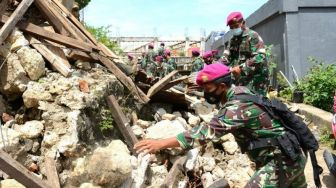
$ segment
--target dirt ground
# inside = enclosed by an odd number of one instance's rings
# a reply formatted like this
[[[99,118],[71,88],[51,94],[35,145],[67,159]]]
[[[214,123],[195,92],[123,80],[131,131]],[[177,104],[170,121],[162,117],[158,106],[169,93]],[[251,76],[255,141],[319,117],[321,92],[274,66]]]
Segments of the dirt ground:
[[[325,148],[324,147],[320,147],[320,149],[316,152],[317,160],[319,164],[323,169],[323,173],[320,176],[320,178],[322,185],[323,188],[336,188],[336,179],[334,176],[330,175],[330,173],[326,164],[323,157],[323,152]],[[305,171],[306,179],[307,177],[308,188],[315,188],[315,186],[313,176],[313,172],[311,164],[310,159],[309,159],[306,166]],[[336,153],[335,149],[333,152],[334,153]]]

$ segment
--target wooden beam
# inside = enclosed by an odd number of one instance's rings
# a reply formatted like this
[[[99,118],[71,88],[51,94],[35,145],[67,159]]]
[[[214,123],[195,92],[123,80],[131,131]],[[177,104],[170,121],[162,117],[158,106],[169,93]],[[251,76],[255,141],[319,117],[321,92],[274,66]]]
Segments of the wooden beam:
[[[63,13],[73,24],[79,28],[81,32],[86,35],[86,36],[93,44],[98,45],[98,43],[97,41],[90,32],[88,32],[81,22],[74,16],[69,11],[60,1],[56,0],[52,0],[52,2],[56,4],[62,11],[62,15]]]
[[[69,59],[74,60],[80,60],[89,62],[98,61],[98,59],[94,58],[88,54],[84,52],[76,50],[72,50],[68,56]]]
[[[52,188],[47,183],[40,179],[22,165],[11,157],[11,156],[2,150],[0,150],[0,167],[2,171],[19,182],[23,185],[27,187],[42,188]]]
[[[50,157],[45,157],[45,161],[46,173],[48,181],[51,187],[56,188],[61,188],[60,183],[60,182],[56,167],[56,163],[54,159]]]
[[[28,33],[29,34],[43,38],[57,43],[70,47],[83,50],[87,52],[92,52],[93,47],[94,48],[98,50],[98,48],[94,46],[84,42],[79,41],[75,39],[52,32],[46,30],[39,26],[30,23],[24,22],[19,22],[17,25],[18,28],[24,32]],[[1,15],[0,22],[3,23],[7,22],[8,18],[7,16],[3,15]]]
[[[19,21],[25,13],[34,0],[23,0],[15,10],[5,24],[4,24],[0,30],[0,44],[6,40],[6,39],[15,27],[15,26]]]
[[[181,77],[171,81],[166,85],[162,88],[162,90],[166,90],[184,81],[188,79],[188,76],[183,76]]]
[[[57,46],[51,45],[47,45],[46,47],[53,53],[58,57],[60,58],[60,59],[63,63],[65,65],[70,69],[71,69],[71,66],[62,48]],[[41,40],[41,42],[49,43],[49,44],[51,43],[44,40]]]
[[[149,102],[150,99],[137,87],[130,77],[126,76],[111,60],[103,56],[95,54],[96,53],[91,53],[90,55],[95,58],[98,58],[100,62],[106,66],[116,77],[118,79],[125,85],[136,98],[139,102],[144,103],[144,104]]]
[[[118,58],[118,56],[103,44],[101,43],[100,43],[97,45],[99,48],[104,54],[105,55],[109,57],[116,58]]]
[[[28,39],[31,45],[40,53],[41,53],[44,58],[48,60],[51,65],[64,76],[66,77],[70,76],[72,72],[66,64],[64,64],[63,59],[58,56],[51,51],[42,43],[38,40],[32,37],[28,37]]]
[[[149,90],[147,94],[147,98],[148,96],[149,98],[159,91],[164,87],[171,81],[172,77],[176,75],[178,72],[179,71],[175,70],[173,71],[163,78],[153,85]]]
[[[107,97],[107,102],[109,106],[113,117],[115,122],[116,122],[117,126],[118,129],[124,138],[126,142],[130,149],[131,151],[132,149],[133,153],[137,153],[136,152],[133,148],[136,142],[137,144],[138,140],[133,132],[133,131],[130,126],[130,122],[126,117],[122,111],[117,101],[113,95],[111,95]]]

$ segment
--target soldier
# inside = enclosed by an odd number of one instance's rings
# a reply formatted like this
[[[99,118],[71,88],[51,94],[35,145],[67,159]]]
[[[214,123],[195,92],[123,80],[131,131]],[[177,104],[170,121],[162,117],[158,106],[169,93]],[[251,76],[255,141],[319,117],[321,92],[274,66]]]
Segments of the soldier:
[[[232,12],[227,18],[227,24],[230,28],[233,34],[228,46],[224,53],[227,57],[229,66],[232,67],[232,72],[235,78],[235,84],[241,86],[246,86],[260,94],[265,96],[266,94],[269,83],[269,72],[265,52],[264,44],[262,39],[258,33],[246,27],[245,22],[243,15],[239,12]]]
[[[200,52],[197,50],[192,50],[192,66],[191,71],[193,72],[197,72],[203,69],[204,65],[204,63],[202,59],[203,58],[198,57],[200,56]]]
[[[160,46],[158,50],[157,55],[162,56],[164,56],[165,46],[166,45],[162,42],[160,45]]]
[[[154,46],[153,44],[149,44],[148,47],[148,51],[145,56],[145,65],[144,63],[143,68],[144,66],[147,74],[147,76],[151,77],[155,74],[153,74],[155,70],[156,64],[155,62],[156,54],[154,50]]]
[[[213,63],[213,56],[212,51],[207,51],[203,54],[202,58],[203,58],[204,63],[208,65]]]
[[[197,126],[192,129],[179,134],[177,136],[161,140],[145,140],[138,142],[135,146],[136,152],[155,153],[161,149],[177,147],[181,147],[187,149],[203,145],[212,140],[217,140],[228,132],[233,134],[243,153],[246,152],[251,161],[255,162],[256,166],[256,172],[247,183],[245,187],[307,187],[304,171],[306,160],[300,149],[295,151],[293,144],[288,144],[287,149],[293,151],[298,157],[294,160],[287,156],[279,144],[277,137],[290,134],[294,137],[290,132],[286,130],[279,120],[273,118],[261,107],[251,102],[245,102],[234,99],[238,95],[255,95],[248,88],[241,86],[231,86],[232,80],[229,67],[220,63],[216,63],[204,67],[197,75],[196,81],[198,85],[202,86],[206,100],[212,103],[219,103],[221,107],[217,115],[207,124]]]
[[[164,54],[164,63],[166,67],[166,74],[167,74],[173,71],[173,70],[177,70],[177,65],[174,59],[172,57],[171,59],[171,54],[169,49],[165,49]]]

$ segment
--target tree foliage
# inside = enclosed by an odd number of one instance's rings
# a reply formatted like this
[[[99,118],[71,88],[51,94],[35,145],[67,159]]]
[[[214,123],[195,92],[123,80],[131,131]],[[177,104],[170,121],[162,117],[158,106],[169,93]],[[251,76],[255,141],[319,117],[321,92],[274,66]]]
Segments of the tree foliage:
[[[78,4],[79,5],[79,9],[81,9],[85,7],[89,4],[91,0],[75,0]]]
[[[94,26],[85,25],[88,31],[92,34],[93,34],[96,39],[107,47],[113,51],[118,54],[121,54],[122,52],[122,51],[116,42],[111,40],[110,35],[111,31],[110,30],[110,26],[92,27]]]

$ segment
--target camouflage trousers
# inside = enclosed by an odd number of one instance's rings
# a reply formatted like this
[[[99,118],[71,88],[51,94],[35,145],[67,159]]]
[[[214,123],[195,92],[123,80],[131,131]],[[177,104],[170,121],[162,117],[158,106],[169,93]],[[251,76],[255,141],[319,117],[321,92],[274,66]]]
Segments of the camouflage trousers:
[[[279,169],[276,160],[271,160],[265,165],[257,169],[257,170],[245,186],[245,188],[274,188],[279,187]],[[306,162],[306,159],[304,155],[301,155],[297,161],[293,161],[284,156],[282,161],[283,167],[282,167],[285,174],[285,182],[284,180],[285,187],[296,188],[303,188],[307,187],[306,178],[305,180],[304,170]]]

